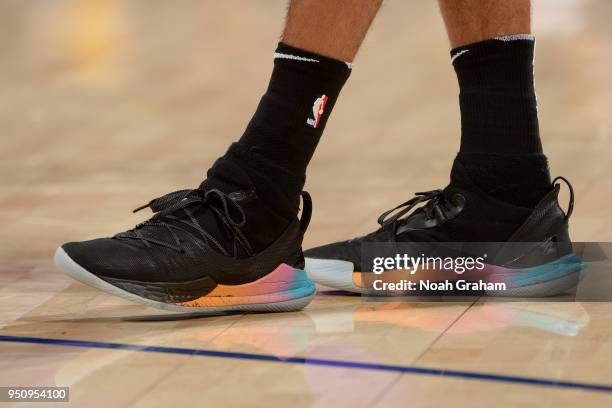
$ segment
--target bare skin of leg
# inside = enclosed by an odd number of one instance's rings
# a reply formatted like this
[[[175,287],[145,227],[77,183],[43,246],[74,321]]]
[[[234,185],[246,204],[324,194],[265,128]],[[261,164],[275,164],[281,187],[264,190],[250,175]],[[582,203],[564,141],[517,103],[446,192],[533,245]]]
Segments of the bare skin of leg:
[[[458,47],[496,37],[515,34],[526,34],[531,32],[531,0],[438,0],[452,49]]]
[[[283,42],[294,47],[346,62],[352,62],[371,24],[381,5],[382,0],[292,0],[289,6],[286,25],[282,38]]]

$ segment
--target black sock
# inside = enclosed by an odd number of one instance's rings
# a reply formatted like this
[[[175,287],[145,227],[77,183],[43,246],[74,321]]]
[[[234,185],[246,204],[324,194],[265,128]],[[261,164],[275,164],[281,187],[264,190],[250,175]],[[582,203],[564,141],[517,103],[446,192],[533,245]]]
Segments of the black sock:
[[[533,207],[550,189],[550,179],[546,157],[542,153],[542,148],[539,131],[537,104],[534,86],[533,63],[535,40],[533,36],[521,34],[496,38],[453,49],[450,56],[459,81],[462,134],[460,151],[458,157],[475,183],[482,189],[498,199],[522,206]]]
[[[551,184],[546,155],[507,155],[472,153],[461,153],[457,154],[457,160],[461,163],[472,181],[481,189],[490,195],[498,199],[514,205],[533,208],[551,188]]]
[[[267,91],[263,96],[255,113],[237,145],[251,155],[258,158],[257,163],[250,163],[251,166],[257,166],[291,203],[292,210],[296,210],[299,203],[299,195],[304,185],[306,168],[312,157],[341,89],[351,73],[350,64],[301,50],[279,42],[275,53],[274,68]]]
[[[275,53],[274,68],[267,91],[263,96],[255,113],[240,140],[232,144],[224,156],[217,160],[207,174],[207,178],[202,185],[203,189],[218,189],[226,193],[254,188],[259,199],[243,205],[243,209],[248,220],[243,231],[255,251],[261,251],[277,238],[296,215],[300,204],[300,194],[305,182],[305,171],[318,143],[329,116],[341,89],[351,72],[350,64],[297,49],[280,43]],[[209,216],[203,223],[209,230],[216,231],[215,237],[222,237],[223,229],[215,224],[215,217]],[[229,246],[233,241],[223,242]]]

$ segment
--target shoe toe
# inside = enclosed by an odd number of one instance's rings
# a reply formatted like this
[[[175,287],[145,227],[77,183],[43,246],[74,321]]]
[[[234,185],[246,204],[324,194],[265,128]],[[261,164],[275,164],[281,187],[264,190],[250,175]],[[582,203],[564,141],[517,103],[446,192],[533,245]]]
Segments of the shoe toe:
[[[356,291],[357,288],[353,282],[353,276],[354,266],[352,262],[334,259],[328,259],[306,258],[305,263],[305,270],[310,278],[317,283],[326,286],[341,290]]]
[[[338,260],[352,262],[353,264],[360,263],[361,259],[361,246],[359,241],[343,241],[312,248],[304,252],[304,256],[308,258],[317,259]]]
[[[156,265],[154,261],[147,253],[145,249],[127,242],[109,238],[101,238],[92,240],[79,242],[70,242],[65,244],[61,247],[66,254],[76,263],[89,272],[99,277],[114,278],[124,278],[127,276],[133,276],[138,281],[138,275],[145,275],[150,273],[156,269]]]

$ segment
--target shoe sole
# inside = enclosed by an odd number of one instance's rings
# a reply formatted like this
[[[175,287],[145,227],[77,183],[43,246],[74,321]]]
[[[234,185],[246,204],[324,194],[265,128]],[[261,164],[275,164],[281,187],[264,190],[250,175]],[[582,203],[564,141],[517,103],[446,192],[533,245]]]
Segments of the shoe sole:
[[[551,262],[533,267],[521,269],[516,269],[493,267],[494,272],[491,276],[496,282],[506,282],[510,287],[502,291],[489,290],[485,291],[486,296],[501,297],[548,297],[563,293],[577,286],[580,278],[580,271],[586,267],[575,255],[570,254]],[[310,258],[306,257],[305,269],[310,278],[319,284],[337,289],[361,294],[376,295],[373,291],[358,285],[356,282],[367,282],[367,278],[363,277],[371,273],[354,271],[353,262],[339,260]],[[390,294],[390,296],[397,296],[397,294]],[[386,295],[380,292],[381,297]]]
[[[219,285],[217,292],[223,292],[222,296],[204,296],[198,299],[186,302],[176,303],[166,303],[147,298],[113,285],[91,273],[77,263],[60,247],[56,250],[54,258],[55,265],[63,272],[72,278],[87,285],[127,300],[164,310],[176,312],[206,313],[245,312],[284,312],[299,311],[308,305],[314,297],[316,289],[315,285],[308,277],[305,271],[282,264],[272,272],[257,281],[248,284],[231,286],[225,285]],[[285,290],[275,291],[275,287],[284,286]],[[133,281],[130,287],[134,289]]]

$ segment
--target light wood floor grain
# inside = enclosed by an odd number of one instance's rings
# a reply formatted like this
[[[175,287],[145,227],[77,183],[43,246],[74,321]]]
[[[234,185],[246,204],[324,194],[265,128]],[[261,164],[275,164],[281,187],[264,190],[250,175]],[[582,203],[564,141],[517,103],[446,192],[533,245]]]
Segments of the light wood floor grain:
[[[571,381],[612,384],[612,305],[605,303],[490,303],[483,301],[452,303],[367,302],[359,298],[324,292],[302,313],[179,319],[116,299],[68,280],[50,262],[54,248],[66,241],[106,236],[133,226],[147,215],[133,215],[130,210],[166,192],[198,185],[212,161],[239,137],[266,86],[285,11],[285,1],[205,1],[40,0],[34,3],[9,0],[0,5],[0,335],[57,338],[243,352],[288,357],[294,356],[515,375]],[[315,209],[306,247],[371,231],[380,213],[420,191],[444,187],[459,140],[458,92],[442,24],[434,2],[389,0],[384,6],[354,66],[354,72],[342,94],[309,171],[307,189],[314,195]],[[250,406],[257,404],[273,406],[520,406],[612,406],[612,394],[559,388],[357,369],[110,350],[0,342],[0,385],[69,385],[74,406],[167,406],[175,404]],[[537,0],[534,14],[537,38],[536,76],[543,141],[554,175],[564,175],[573,182],[577,195],[571,233],[576,241],[612,241],[611,179],[612,115],[612,3],[594,0]]]

